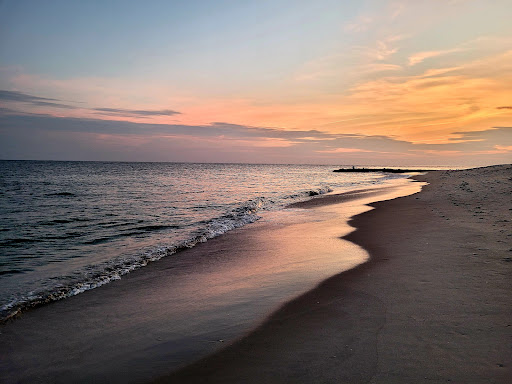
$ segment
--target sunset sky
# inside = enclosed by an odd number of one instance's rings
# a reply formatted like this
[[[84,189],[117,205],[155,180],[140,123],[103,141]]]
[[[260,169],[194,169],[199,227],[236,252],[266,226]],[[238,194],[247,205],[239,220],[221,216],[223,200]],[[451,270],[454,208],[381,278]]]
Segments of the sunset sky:
[[[0,0],[0,159],[106,160],[149,161],[357,164],[366,165],[437,165],[472,166],[512,162],[512,1],[431,0],[405,1],[280,0],[96,1],[50,0],[46,1]]]

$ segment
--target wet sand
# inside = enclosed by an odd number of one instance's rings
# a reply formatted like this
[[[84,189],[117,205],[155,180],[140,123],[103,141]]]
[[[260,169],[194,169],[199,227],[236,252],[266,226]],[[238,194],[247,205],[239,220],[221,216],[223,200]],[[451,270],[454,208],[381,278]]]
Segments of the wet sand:
[[[460,171],[439,171],[415,178],[431,183],[419,194],[374,204],[375,209],[354,217],[350,223],[358,229],[344,238],[365,248],[370,254],[370,261],[326,280],[314,289],[284,305],[250,334],[219,352],[160,379],[158,383],[418,383],[508,383],[512,382],[512,185],[512,165]],[[326,207],[334,207],[337,199],[328,197],[308,204],[315,209],[322,204]]]
[[[297,205],[286,210],[267,214],[259,221],[137,270],[112,283],[68,299],[27,311],[0,329],[0,381],[8,383],[57,383],[80,382],[137,383],[150,381],[212,353],[233,342],[256,327],[282,304],[312,289],[323,280],[366,261],[369,254],[353,243],[340,238],[353,229],[346,223],[351,216],[371,209],[363,204],[381,199],[392,198],[419,190],[419,184],[399,179],[391,186],[329,196],[326,201],[337,201],[335,205],[320,205],[308,211]],[[313,206],[317,198],[308,203]]]

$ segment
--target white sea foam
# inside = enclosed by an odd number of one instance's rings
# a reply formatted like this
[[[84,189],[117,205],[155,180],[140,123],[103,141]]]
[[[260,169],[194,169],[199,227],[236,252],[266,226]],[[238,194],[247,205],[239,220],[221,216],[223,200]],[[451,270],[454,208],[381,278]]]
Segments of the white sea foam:
[[[90,265],[84,270],[78,270],[68,276],[63,276],[58,280],[66,283],[52,286],[45,285],[45,288],[31,292],[27,295],[15,298],[0,308],[1,319],[5,320],[17,314],[23,309],[40,305],[77,295],[89,290],[94,289],[119,279],[123,276],[150,263],[171,255],[186,248],[190,248],[235,229],[257,221],[261,217],[256,213],[263,210],[280,209],[290,202],[290,198],[294,201],[305,200],[314,196],[332,192],[332,188],[324,186],[317,189],[301,192],[283,197],[281,204],[276,204],[272,199],[260,198],[252,199],[237,207],[227,214],[207,221],[202,229],[196,231],[191,237],[173,244],[142,250],[138,254],[127,255],[96,265]]]

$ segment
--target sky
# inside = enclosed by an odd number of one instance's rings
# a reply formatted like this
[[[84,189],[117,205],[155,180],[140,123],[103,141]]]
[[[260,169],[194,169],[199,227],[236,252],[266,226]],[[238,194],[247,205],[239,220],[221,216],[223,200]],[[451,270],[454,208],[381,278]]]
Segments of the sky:
[[[512,163],[512,0],[369,0],[353,1],[331,0],[224,0],[150,1],[0,0],[0,159],[215,162],[338,164],[343,165],[410,165],[477,166]]]

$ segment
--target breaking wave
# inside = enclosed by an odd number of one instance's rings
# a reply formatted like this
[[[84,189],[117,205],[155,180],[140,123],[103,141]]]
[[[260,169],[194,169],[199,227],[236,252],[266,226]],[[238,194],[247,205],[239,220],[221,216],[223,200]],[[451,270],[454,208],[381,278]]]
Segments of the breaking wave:
[[[119,279],[123,276],[150,263],[205,242],[234,229],[242,227],[258,220],[260,211],[281,209],[292,202],[309,199],[313,196],[321,195],[332,191],[331,187],[325,186],[317,189],[303,191],[274,200],[263,197],[249,200],[225,214],[218,217],[200,222],[199,229],[195,230],[188,238],[169,245],[163,245],[142,249],[138,252],[118,257],[105,262],[87,266],[70,274],[63,276],[54,277],[45,282],[42,287],[23,296],[14,298],[0,308],[0,321],[5,321],[15,316],[24,310],[73,296],[98,287]],[[94,245],[111,241],[118,237],[132,236],[142,233],[177,228],[173,225],[153,225],[136,227],[136,231],[132,231],[107,238],[99,238],[91,240],[85,243]],[[60,219],[48,224],[56,224],[67,223],[74,220]],[[27,239],[10,239],[11,242],[23,242]],[[25,272],[13,269],[9,273],[16,274]]]

